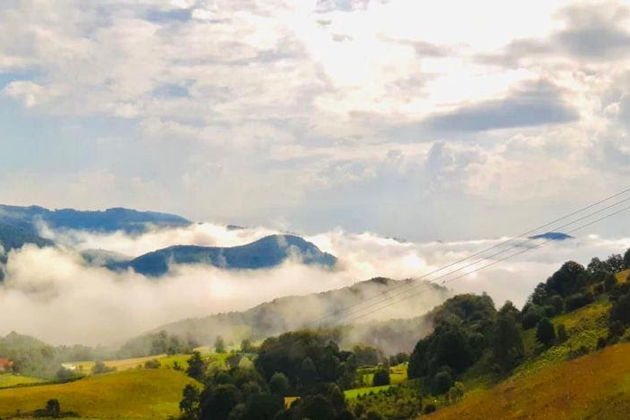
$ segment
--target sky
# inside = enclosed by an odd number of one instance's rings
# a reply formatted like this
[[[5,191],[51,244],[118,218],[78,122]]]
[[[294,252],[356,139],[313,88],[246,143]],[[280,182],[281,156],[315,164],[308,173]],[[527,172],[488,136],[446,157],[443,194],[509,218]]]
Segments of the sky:
[[[94,209],[118,206],[174,212],[194,220],[285,229],[312,234],[340,228],[347,232],[370,232],[417,241],[477,239],[517,233],[628,187],[630,168],[630,2],[617,1],[580,2],[551,0],[522,2],[489,1],[339,0],[117,0],[5,0],[0,3],[0,158],[0,202],[11,204]],[[630,235],[630,228],[621,215],[586,232],[621,237]]]

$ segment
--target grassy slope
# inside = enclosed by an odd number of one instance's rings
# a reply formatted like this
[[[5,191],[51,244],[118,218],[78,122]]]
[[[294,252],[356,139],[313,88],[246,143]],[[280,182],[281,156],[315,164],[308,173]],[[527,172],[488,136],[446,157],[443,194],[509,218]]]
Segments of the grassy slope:
[[[535,338],[535,328],[525,331],[523,338],[526,349],[527,360],[515,370],[515,376],[528,375],[546,367],[567,360],[571,351],[578,350],[582,345],[591,350],[595,348],[599,337],[607,337],[607,322],[610,304],[606,299],[602,300],[586,306],[570,313],[553,318],[552,322],[556,326],[561,323],[565,325],[569,338],[566,342],[556,345],[543,351]]]
[[[626,343],[608,347],[601,351],[574,360],[561,363],[543,369],[532,375],[524,375],[512,378],[489,390],[473,392],[457,404],[440,410],[429,418],[435,419],[524,419],[623,419],[630,410],[630,343]]]
[[[85,417],[100,418],[163,419],[179,413],[178,405],[183,387],[194,381],[180,372],[169,369],[138,369],[123,372],[93,376],[70,383],[7,389],[0,390],[0,416],[12,415],[19,409],[23,412],[29,412],[44,406],[48,399],[55,398],[59,400],[64,411],[73,411]]]
[[[11,387],[21,385],[39,383],[44,382],[44,380],[39,378],[32,377],[20,375],[16,375],[11,373],[7,373],[5,374],[0,374],[0,388]]]

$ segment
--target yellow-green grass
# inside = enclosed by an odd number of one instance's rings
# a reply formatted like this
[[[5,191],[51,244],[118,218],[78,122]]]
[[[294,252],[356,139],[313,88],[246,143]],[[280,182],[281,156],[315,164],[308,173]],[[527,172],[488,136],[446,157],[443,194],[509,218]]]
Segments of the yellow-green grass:
[[[0,388],[15,387],[13,386],[33,384],[44,382],[43,379],[33,377],[18,375],[10,373],[6,373],[4,374],[0,374]]]
[[[407,371],[407,363],[403,363],[390,368],[390,380],[391,384],[398,384],[406,382],[408,380]]]
[[[191,355],[183,354],[172,355],[160,354],[156,355],[136,358],[103,361],[103,363],[108,367],[114,368],[118,371],[124,371],[138,368],[142,368],[147,361],[157,360],[162,368],[173,368],[176,362],[181,367],[185,369],[187,366],[187,362]],[[202,357],[207,360],[212,364],[221,369],[226,367],[226,360],[230,354],[224,353],[218,354],[216,353],[206,354]],[[85,374],[90,374],[95,363],[94,361],[79,361],[67,363],[67,365],[75,366],[78,372]]]
[[[53,384],[5,389],[0,390],[0,417],[14,415],[19,409],[23,414],[43,407],[48,399],[58,399],[63,411],[73,411],[84,417],[101,419],[116,418],[143,419],[164,419],[179,414],[178,404],[181,399],[182,390],[186,384],[197,383],[183,373],[170,369],[141,369],[87,377],[81,380],[63,384]]]
[[[408,380],[407,371],[407,363],[404,363],[391,367],[390,368],[390,384],[400,384],[405,382]],[[357,370],[357,372],[360,376],[363,387],[371,387],[375,371],[379,369],[378,367],[362,367]]]
[[[533,328],[524,332],[523,337],[527,355],[527,360],[516,369],[515,375],[524,375],[533,373],[540,369],[566,360],[570,353],[578,350],[583,346],[590,350],[595,348],[599,337],[605,337],[607,333],[607,320],[611,304],[605,300],[601,300],[569,313],[552,318],[553,325],[565,324],[569,339],[563,343],[554,346],[547,350],[543,350],[534,337],[537,329]]]
[[[441,409],[429,417],[433,419],[461,419],[476,420],[501,419],[505,420],[516,419],[565,419],[569,420],[596,419],[628,419],[627,415],[630,411],[630,342],[608,347],[603,350],[569,361],[545,367],[534,374],[511,378],[489,390],[481,390],[466,395],[462,401],[452,406]]]
[[[384,385],[380,386],[364,387],[352,389],[344,391],[346,399],[354,399],[362,395],[365,395],[371,393],[378,393],[387,390],[394,385]]]
[[[144,357],[115,360],[103,361],[106,366],[114,368],[118,371],[123,371],[136,368],[141,367],[148,361],[161,359],[166,357],[166,354],[157,355]],[[82,361],[78,362],[72,362],[67,364],[75,366],[79,372],[90,373],[95,363],[94,361]]]
[[[628,279],[630,272],[630,270],[624,270],[615,274],[618,282],[623,283],[625,283]]]

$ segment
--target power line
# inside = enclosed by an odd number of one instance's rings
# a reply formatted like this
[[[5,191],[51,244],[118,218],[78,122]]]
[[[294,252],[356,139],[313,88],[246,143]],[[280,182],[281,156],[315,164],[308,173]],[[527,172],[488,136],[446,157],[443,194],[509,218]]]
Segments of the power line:
[[[425,274],[414,280],[421,280],[461,263],[483,254],[489,251],[514,242],[523,237],[555,223],[576,215],[613,199],[622,195],[630,190],[629,188],[612,195],[540,226],[522,233],[517,237],[506,240],[477,252]],[[404,289],[418,286],[405,283],[397,286],[387,291],[389,295],[372,297],[367,300],[330,313],[313,322],[320,323],[326,319],[351,311],[346,316],[353,313],[353,308],[358,308],[359,311],[366,310],[365,303],[377,299],[388,299],[398,296],[399,294],[392,296],[390,292],[395,292],[399,289]],[[520,247],[530,242],[538,240],[537,238],[529,238],[524,241],[510,246],[490,255],[484,257],[441,275],[434,279],[429,280],[434,282],[455,273],[475,265],[485,260],[498,256],[515,248]],[[554,227],[553,229],[563,229],[567,227],[617,206],[625,202],[630,201],[630,197],[628,197],[562,225]],[[371,307],[381,302],[376,302],[366,308]],[[406,290],[401,290],[402,293],[406,293]]]
[[[444,280],[442,283],[443,285],[447,283],[464,277],[500,263],[508,259],[521,254],[531,251],[540,247],[551,241],[551,239],[546,239],[546,240],[530,248],[525,248],[519,251],[485,265],[469,272],[460,275],[450,279]],[[628,206],[587,223],[568,231],[567,233],[572,233],[579,230],[626,211],[630,210],[630,206]],[[408,294],[397,300],[370,311],[372,313],[386,308],[401,301],[421,294],[427,291],[424,289],[417,293],[409,295]],[[358,317],[356,315],[348,318],[344,317],[340,318],[347,321],[351,321]],[[357,314],[361,317],[365,315]],[[423,286],[427,286],[424,283]]]

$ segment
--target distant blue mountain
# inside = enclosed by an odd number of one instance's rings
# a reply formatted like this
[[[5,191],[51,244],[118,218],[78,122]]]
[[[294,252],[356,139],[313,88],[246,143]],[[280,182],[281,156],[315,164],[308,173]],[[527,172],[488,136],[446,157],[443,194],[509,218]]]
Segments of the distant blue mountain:
[[[131,268],[138,273],[150,276],[160,276],[167,273],[171,264],[204,264],[229,269],[257,269],[275,267],[291,257],[298,258],[303,264],[330,267],[336,265],[336,258],[332,255],[321,251],[318,247],[302,238],[291,235],[271,235],[249,244],[233,247],[209,247],[186,245],[173,246],[148,253],[126,262],[116,262],[106,265],[111,269],[122,269]]]
[[[142,233],[150,226],[171,227],[189,225],[191,222],[180,216],[158,212],[140,211],[122,208],[112,208],[102,211],[84,211],[69,209],[50,210],[42,207],[36,206],[25,207],[17,206],[0,205],[0,223],[17,227],[35,234],[37,222],[43,222],[55,229],[72,229],[105,232],[124,231],[128,233]]]
[[[574,239],[574,237],[570,235],[564,233],[558,232],[546,232],[546,233],[530,236],[529,239],[542,239],[560,241],[570,239]]]

